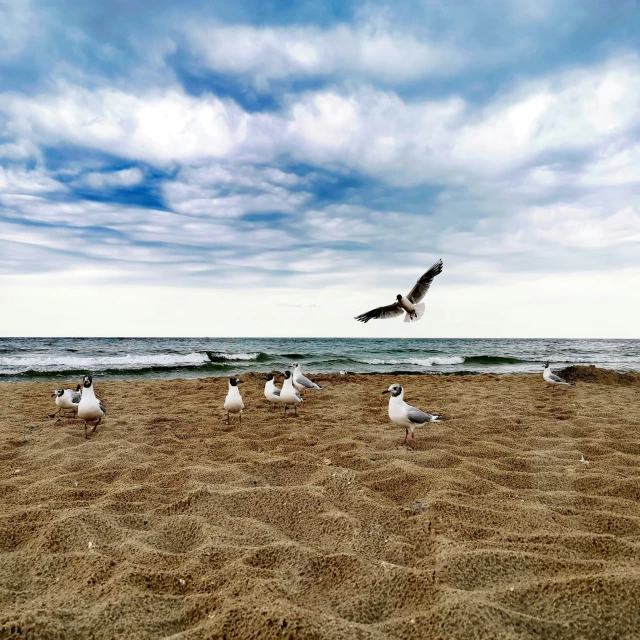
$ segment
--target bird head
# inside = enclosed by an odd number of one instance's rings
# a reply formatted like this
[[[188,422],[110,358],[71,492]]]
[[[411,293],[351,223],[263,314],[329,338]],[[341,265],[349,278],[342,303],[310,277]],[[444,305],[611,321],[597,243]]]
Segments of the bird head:
[[[545,369],[549,367],[549,363],[550,362],[547,361],[543,362],[543,368],[545,368]]]
[[[83,377],[83,386],[86,388],[90,388],[92,385],[92,376],[88,374]]]
[[[396,383],[394,383],[386,390],[381,393],[383,394],[390,393],[395,397],[399,396],[402,393],[403,389],[401,385]]]
[[[60,397],[64,394],[64,390],[62,389],[56,389],[54,393],[50,396],[53,397]]]
[[[399,301],[401,300],[403,296],[401,294],[397,294],[396,298],[398,302]]]
[[[236,377],[231,377],[229,380],[229,384],[234,387],[243,382]]]
[[[283,372],[283,375],[285,379],[289,379],[291,376],[291,375],[290,371],[286,370],[288,371]]]
[[[269,381],[274,379],[274,375],[272,373],[268,373],[266,377],[266,380]]]

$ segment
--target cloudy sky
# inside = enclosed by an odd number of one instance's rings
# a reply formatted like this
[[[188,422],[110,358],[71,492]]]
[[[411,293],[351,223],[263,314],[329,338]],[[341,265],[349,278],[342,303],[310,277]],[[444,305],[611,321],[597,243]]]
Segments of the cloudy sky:
[[[59,335],[640,337],[640,3],[636,0],[486,0],[482,2],[410,1],[398,4],[338,1],[238,0],[232,3],[153,1],[0,0],[0,335]],[[441,256],[446,266],[429,293],[426,318],[410,327],[400,320],[357,323],[352,317],[408,291],[417,277]]]

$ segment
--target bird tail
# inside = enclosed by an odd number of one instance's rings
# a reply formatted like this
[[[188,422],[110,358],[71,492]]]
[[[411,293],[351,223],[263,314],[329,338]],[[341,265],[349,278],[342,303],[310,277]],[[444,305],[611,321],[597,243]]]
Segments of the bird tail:
[[[407,313],[405,315],[404,322],[410,322],[419,320],[423,316],[425,312],[425,303],[419,303],[414,305],[415,311],[415,316],[413,317]]]
[[[439,414],[433,414],[432,413],[430,422],[440,422],[442,418],[443,417]]]

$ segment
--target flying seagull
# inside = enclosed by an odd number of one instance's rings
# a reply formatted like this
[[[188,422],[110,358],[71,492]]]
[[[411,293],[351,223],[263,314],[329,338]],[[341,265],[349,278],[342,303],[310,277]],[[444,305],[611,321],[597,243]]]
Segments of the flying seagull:
[[[88,438],[87,427],[87,422],[95,422],[91,434],[95,431],[103,416],[106,415],[106,410],[102,402],[95,395],[91,375],[85,375],[83,378],[83,387],[80,401],[78,405],[77,416],[85,421],[85,438]]]
[[[412,447],[414,443],[414,429],[430,422],[439,422],[441,417],[439,414],[430,414],[422,411],[404,402],[404,390],[402,385],[396,383],[391,385],[388,389],[382,392],[382,394],[391,393],[389,400],[388,414],[392,422],[405,427],[405,435],[404,444],[406,444],[409,432],[411,432]]]
[[[568,382],[562,378],[552,372],[548,361],[543,363],[544,370],[543,373],[543,379],[549,384],[554,385],[558,385],[573,386],[573,383]]]
[[[425,304],[421,302],[427,293],[432,282],[435,277],[442,272],[443,266],[442,260],[439,260],[425,273],[421,276],[407,296],[397,295],[396,300],[393,304],[379,307],[357,316],[354,319],[365,323],[372,319],[384,319],[396,317],[406,312],[404,322],[411,322],[420,319],[424,314],[425,308]]]

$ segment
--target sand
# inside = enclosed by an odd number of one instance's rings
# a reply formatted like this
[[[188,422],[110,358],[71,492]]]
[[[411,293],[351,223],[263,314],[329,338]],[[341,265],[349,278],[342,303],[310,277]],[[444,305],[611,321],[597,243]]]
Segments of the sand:
[[[326,389],[310,394],[297,419],[273,412],[262,395],[263,376],[245,375],[242,390],[247,408],[242,424],[224,424],[224,379],[96,383],[97,395],[105,401],[109,416],[88,441],[80,420],[51,421],[53,384],[0,384],[0,638],[521,638],[640,638],[640,385],[578,384],[568,389],[548,389],[540,376],[316,376]],[[417,431],[415,451],[401,445],[405,431],[389,422],[384,391],[395,380],[405,385],[408,402],[445,415],[446,421]]]

